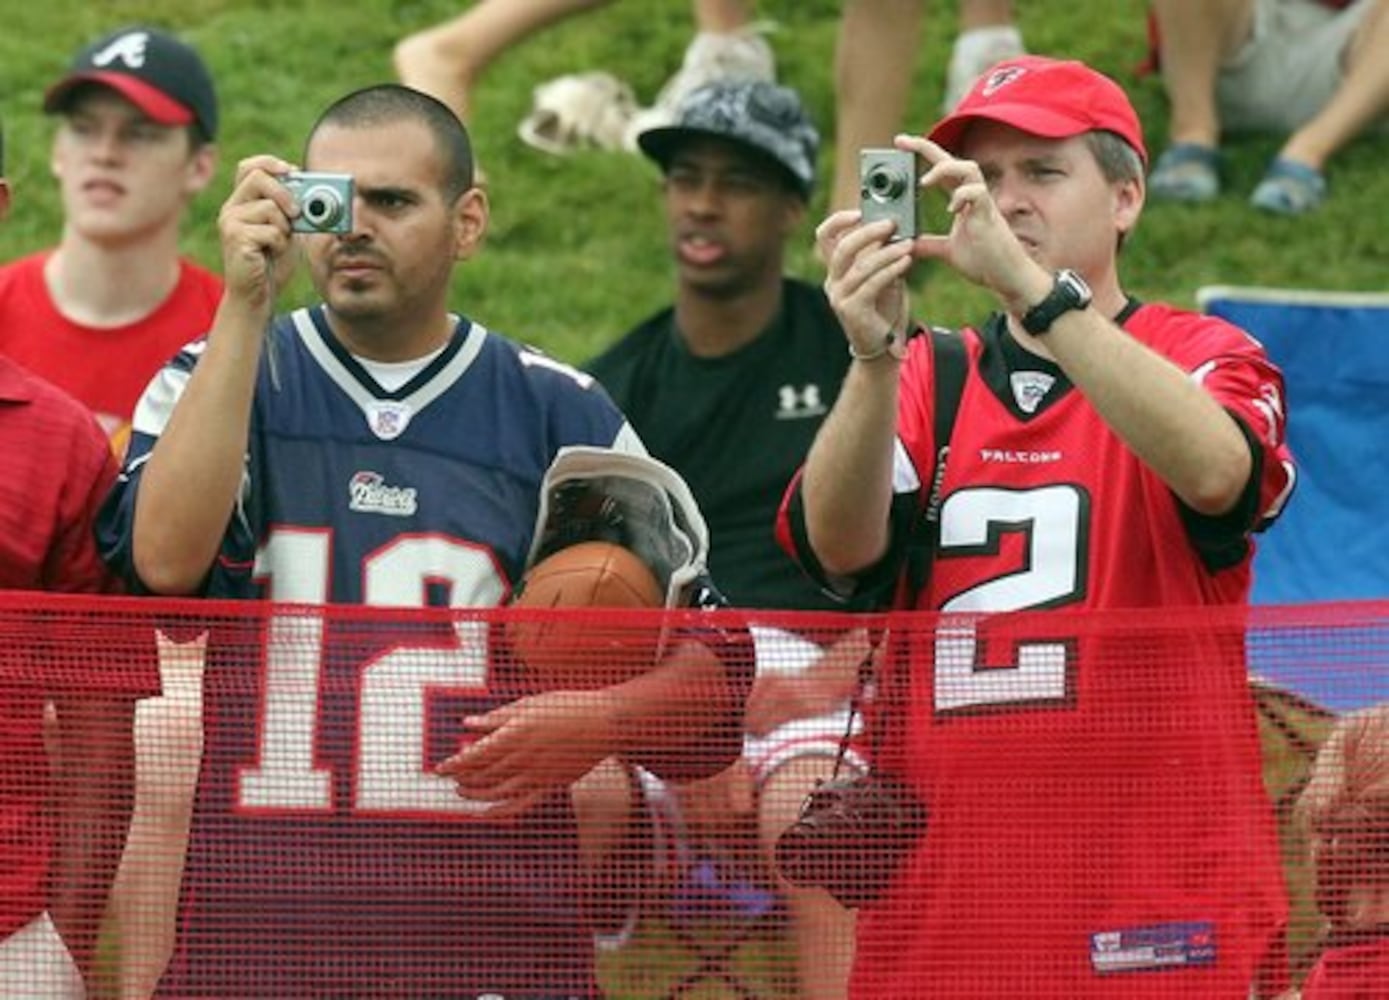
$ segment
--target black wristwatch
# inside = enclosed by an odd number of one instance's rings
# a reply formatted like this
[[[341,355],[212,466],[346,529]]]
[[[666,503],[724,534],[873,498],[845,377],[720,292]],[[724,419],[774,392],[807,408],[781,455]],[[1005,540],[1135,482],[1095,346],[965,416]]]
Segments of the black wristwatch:
[[[1092,294],[1088,285],[1076,271],[1069,269],[1060,269],[1055,273],[1053,287],[1046,297],[1023,314],[1021,321],[1023,327],[1030,335],[1039,336],[1048,332],[1055,320],[1068,311],[1084,309],[1092,302]]]

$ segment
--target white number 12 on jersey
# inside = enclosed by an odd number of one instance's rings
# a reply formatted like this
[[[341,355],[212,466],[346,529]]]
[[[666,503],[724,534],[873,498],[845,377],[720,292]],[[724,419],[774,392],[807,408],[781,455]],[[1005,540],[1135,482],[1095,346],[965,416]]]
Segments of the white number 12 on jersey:
[[[426,699],[430,688],[486,690],[488,658],[486,624],[464,620],[455,624],[456,648],[398,646],[385,650],[363,668],[358,687],[356,755],[351,810],[371,812],[471,813],[486,806],[456,796],[452,782],[426,771]],[[317,759],[318,705],[324,648],[323,618],[312,612],[274,615],[269,625],[257,763],[238,775],[238,804],[247,809],[333,811],[333,773]],[[370,554],[362,565],[364,603],[375,606],[422,607],[430,583],[447,583],[453,607],[496,606],[506,590],[487,551],[444,535],[419,535],[399,538]],[[328,597],[331,547],[329,530],[275,529],[257,554],[255,576],[267,580],[270,601],[323,605]]]

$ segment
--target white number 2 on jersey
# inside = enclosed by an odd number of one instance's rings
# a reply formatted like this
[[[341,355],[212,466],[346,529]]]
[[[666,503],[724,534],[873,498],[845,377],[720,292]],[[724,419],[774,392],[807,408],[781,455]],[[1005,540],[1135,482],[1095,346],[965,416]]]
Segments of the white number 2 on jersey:
[[[940,554],[944,556],[995,552],[1004,533],[1023,533],[1027,552],[1020,570],[978,584],[953,596],[943,605],[942,612],[1002,612],[1065,604],[1079,595],[1083,579],[1086,501],[1082,493],[1070,485],[1054,485],[1036,489],[965,488],[950,495],[942,505],[940,517]],[[1064,701],[1068,695],[1071,647],[1065,642],[1019,643],[1016,661],[1005,667],[981,667],[974,627],[967,623],[952,623],[947,617],[938,629],[935,643],[934,704],[938,713],[1007,705],[1029,705]]]
[[[485,806],[457,797],[452,782],[426,771],[425,716],[429,688],[485,689],[488,659],[485,622],[458,622],[456,648],[398,646],[385,651],[363,668],[358,692],[355,780],[350,807],[353,811],[457,813],[477,812]],[[239,775],[238,802],[244,809],[334,810],[332,772],[317,759],[318,700],[323,660],[323,619],[314,613],[275,614],[268,629],[258,761]],[[506,591],[488,551],[446,536],[422,535],[399,538],[370,554],[363,563],[364,603],[375,606],[422,607],[428,585],[440,582],[450,585],[452,607],[495,606]],[[322,605],[328,597],[331,547],[330,531],[280,528],[273,531],[256,556],[255,574],[268,581],[268,598],[273,601]]]

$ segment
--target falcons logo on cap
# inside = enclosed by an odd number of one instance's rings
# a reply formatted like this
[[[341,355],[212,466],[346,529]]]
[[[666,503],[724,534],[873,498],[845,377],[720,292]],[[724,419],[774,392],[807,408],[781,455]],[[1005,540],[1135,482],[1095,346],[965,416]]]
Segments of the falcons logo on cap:
[[[989,97],[1004,86],[1022,76],[1027,70],[1022,67],[1008,67],[996,70],[988,75],[980,92],[981,96]]]

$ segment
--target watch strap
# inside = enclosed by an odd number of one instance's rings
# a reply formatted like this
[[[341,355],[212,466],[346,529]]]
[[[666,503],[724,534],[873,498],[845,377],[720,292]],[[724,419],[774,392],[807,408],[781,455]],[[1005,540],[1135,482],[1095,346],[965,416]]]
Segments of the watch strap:
[[[1041,336],[1048,332],[1057,318],[1069,311],[1084,309],[1090,304],[1091,298],[1088,286],[1074,271],[1063,269],[1055,273],[1052,289],[1044,298],[1021,316],[1021,323],[1025,331],[1034,336]]]

